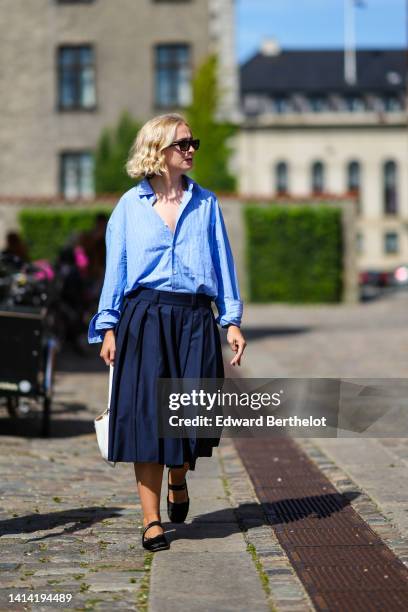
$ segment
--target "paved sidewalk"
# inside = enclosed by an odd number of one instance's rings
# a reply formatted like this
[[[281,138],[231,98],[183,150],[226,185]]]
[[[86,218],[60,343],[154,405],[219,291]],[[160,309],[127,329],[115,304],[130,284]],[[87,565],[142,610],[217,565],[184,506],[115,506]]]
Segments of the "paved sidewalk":
[[[228,499],[226,490],[228,483],[223,486],[223,477],[219,460],[215,457],[209,458],[201,458],[197,463],[196,470],[188,475],[189,494],[191,498],[189,515],[185,524],[179,525],[168,524],[166,532],[171,540],[171,549],[163,554],[155,555],[153,562],[149,602],[149,612],[176,612],[183,611],[212,612],[246,610],[266,612],[270,609],[259,577],[237,520],[237,516]],[[165,493],[162,497],[163,502],[162,517],[166,516]]]

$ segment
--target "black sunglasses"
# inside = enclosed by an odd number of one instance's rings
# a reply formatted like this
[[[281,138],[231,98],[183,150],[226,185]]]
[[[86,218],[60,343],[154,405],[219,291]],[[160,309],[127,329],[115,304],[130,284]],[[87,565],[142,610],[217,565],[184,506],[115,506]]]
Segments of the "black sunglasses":
[[[198,150],[200,145],[200,140],[198,139],[183,139],[174,142],[168,146],[173,146],[177,145],[180,149],[181,151],[185,152],[189,150],[190,146],[193,146],[194,150]]]

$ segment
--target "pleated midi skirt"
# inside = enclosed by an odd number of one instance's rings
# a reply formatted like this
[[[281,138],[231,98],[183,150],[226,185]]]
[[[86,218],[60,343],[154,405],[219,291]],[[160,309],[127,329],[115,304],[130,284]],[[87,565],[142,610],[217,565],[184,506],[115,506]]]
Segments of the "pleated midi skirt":
[[[160,438],[158,434],[157,378],[214,378],[225,380],[220,335],[211,306],[211,297],[207,295],[164,291],[141,286],[124,297],[122,312],[115,333],[116,348],[112,383],[109,424],[109,460],[119,462],[151,462],[169,466],[181,466],[188,461],[191,470],[195,469],[196,459],[201,456],[212,456],[213,447],[218,446],[220,438],[167,438]]]

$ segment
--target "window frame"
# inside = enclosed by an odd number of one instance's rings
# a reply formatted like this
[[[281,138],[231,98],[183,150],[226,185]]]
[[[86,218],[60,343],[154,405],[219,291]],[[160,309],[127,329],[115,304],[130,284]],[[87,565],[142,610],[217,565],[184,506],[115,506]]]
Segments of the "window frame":
[[[59,152],[59,168],[58,191],[60,196],[69,201],[75,201],[81,199],[94,199],[96,194],[95,189],[95,152],[90,149],[65,149],[60,151]],[[75,156],[79,158],[83,155],[90,155],[93,161],[93,185],[92,194],[88,195],[84,195],[81,193],[74,197],[68,197],[64,189],[65,185],[64,160],[69,156]],[[81,165],[78,166],[81,173],[82,173]],[[80,184],[81,176],[79,182]]]
[[[345,106],[346,112],[353,113],[362,113],[367,112],[368,108],[366,99],[365,99],[364,95],[352,94],[349,93],[344,96]],[[358,108],[355,108],[355,103],[358,102]]]
[[[289,163],[285,160],[278,160],[274,165],[274,178],[275,182],[274,187],[274,191],[277,196],[284,196],[289,194]],[[280,179],[281,177],[280,172],[283,168],[285,189],[280,187]]]
[[[177,102],[173,104],[168,104],[160,103],[158,97],[158,89],[157,85],[158,81],[158,72],[161,67],[158,61],[158,55],[159,49],[165,47],[174,49],[183,47],[187,49],[187,54],[188,60],[185,65],[188,69],[189,77],[190,97],[191,93],[193,68],[192,53],[193,46],[191,42],[183,41],[166,41],[162,42],[156,42],[152,45],[153,81],[153,108],[159,111],[169,109],[167,110],[176,109],[185,109],[189,104],[184,105]]]
[[[293,106],[291,96],[284,94],[276,93],[272,98],[272,112],[277,115],[284,115],[293,112]]]
[[[398,231],[394,230],[388,230],[384,232],[383,237],[383,251],[385,255],[394,255],[400,253],[400,239]],[[387,248],[387,240],[388,240],[391,235],[395,240],[395,249],[391,249]]]
[[[61,43],[57,45],[55,53],[56,75],[56,108],[57,112],[94,112],[98,109],[97,99],[98,101],[97,79],[96,56],[96,47],[94,43],[86,42],[88,43]],[[63,49],[73,49],[78,51],[86,48],[90,49],[93,55],[93,60],[92,64],[86,64],[86,66],[92,65],[93,69],[93,90],[95,102],[92,106],[83,106],[76,100],[74,105],[66,106],[62,103],[61,89],[62,81],[62,68],[60,58]],[[79,81],[81,73],[82,72],[78,71],[74,74],[76,75],[76,80]],[[76,93],[77,95],[81,93],[81,89],[79,87]]]
[[[383,205],[383,214],[387,216],[395,216],[399,214],[399,194],[398,190],[399,170],[398,162],[394,159],[387,159],[383,161],[381,175],[382,183]],[[390,187],[387,183],[387,167],[391,167],[390,166],[394,168],[394,178],[393,191],[390,192]],[[394,198],[394,202],[392,202],[392,198]]]
[[[394,94],[385,94],[383,97],[383,107],[385,113],[394,113],[403,112],[404,108],[400,96],[396,93]],[[398,107],[396,108],[392,108],[394,102],[396,102]]]
[[[361,201],[362,179],[362,164],[360,160],[356,159],[350,159],[346,164],[346,192],[356,197],[357,209],[356,211],[359,216],[362,212],[361,207]],[[354,164],[357,168],[358,178],[358,186],[353,188],[351,178],[351,169]]]
[[[313,196],[319,196],[323,195],[326,191],[326,165],[324,161],[320,159],[316,159],[311,162],[310,168],[311,188],[311,192]],[[321,189],[316,189],[315,184],[315,171],[317,167],[321,167],[322,178],[321,183]]]
[[[360,230],[358,230],[355,235],[355,247],[357,255],[363,255],[365,251],[365,246],[364,233]]]
[[[308,109],[310,113],[317,114],[331,111],[330,101],[327,95],[323,93],[315,93],[309,95],[307,99],[308,101]]]

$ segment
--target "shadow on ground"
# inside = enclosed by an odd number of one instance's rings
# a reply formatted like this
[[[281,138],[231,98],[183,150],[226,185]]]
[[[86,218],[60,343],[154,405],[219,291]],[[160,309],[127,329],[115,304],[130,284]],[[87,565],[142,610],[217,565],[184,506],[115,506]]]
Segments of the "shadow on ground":
[[[191,523],[177,524],[175,530],[171,529],[168,535],[170,541],[180,539],[196,539],[223,538],[239,531],[247,531],[258,526],[267,525],[276,528],[300,528],[311,527],[311,520],[318,528],[330,528],[330,518],[345,509],[352,508],[351,502],[362,494],[358,491],[350,491],[345,494],[338,493],[294,498],[284,498],[278,501],[270,503],[259,503],[241,504],[237,507],[219,510],[201,515],[193,519]],[[289,509],[296,506],[296,514]],[[165,523],[165,532],[168,525],[174,525],[171,523]]]
[[[121,507],[107,507],[95,506],[84,508],[74,508],[57,512],[39,513],[33,513],[9,519],[0,520],[0,537],[5,536],[23,534],[28,534],[53,530],[57,527],[64,527],[61,531],[43,535],[29,539],[25,541],[38,541],[53,537],[53,538],[78,532],[106,519],[120,516]]]
[[[1,436],[19,436],[25,438],[36,438],[41,437],[42,415],[38,410],[38,415],[19,417],[18,418],[5,416],[0,419],[0,428]],[[53,414],[50,425],[50,436],[43,439],[72,437],[89,434],[95,432],[94,424],[92,420],[88,419],[62,418],[55,418],[55,409],[52,407]],[[84,410],[87,408],[80,404],[65,404],[65,412],[78,412],[78,410]]]
[[[361,494],[357,491],[351,491],[346,494],[337,493],[295,498],[289,498],[266,504],[241,504],[235,508],[226,508],[201,515],[193,519],[191,523],[176,524],[162,521],[170,541],[181,539],[198,540],[212,538],[225,538],[232,534],[263,525],[291,527],[304,527],[303,521],[313,519],[322,528],[326,519],[350,506],[350,502]],[[0,521],[0,536],[35,533],[53,530],[57,527],[63,527],[62,531],[49,534],[42,534],[28,541],[34,541],[79,532],[104,519],[121,516],[122,507],[110,507],[93,506],[71,509],[57,512],[35,513]],[[285,509],[288,505],[297,507],[296,515]],[[120,538],[120,524],[115,524],[115,530]],[[175,529],[170,528],[174,525]]]

